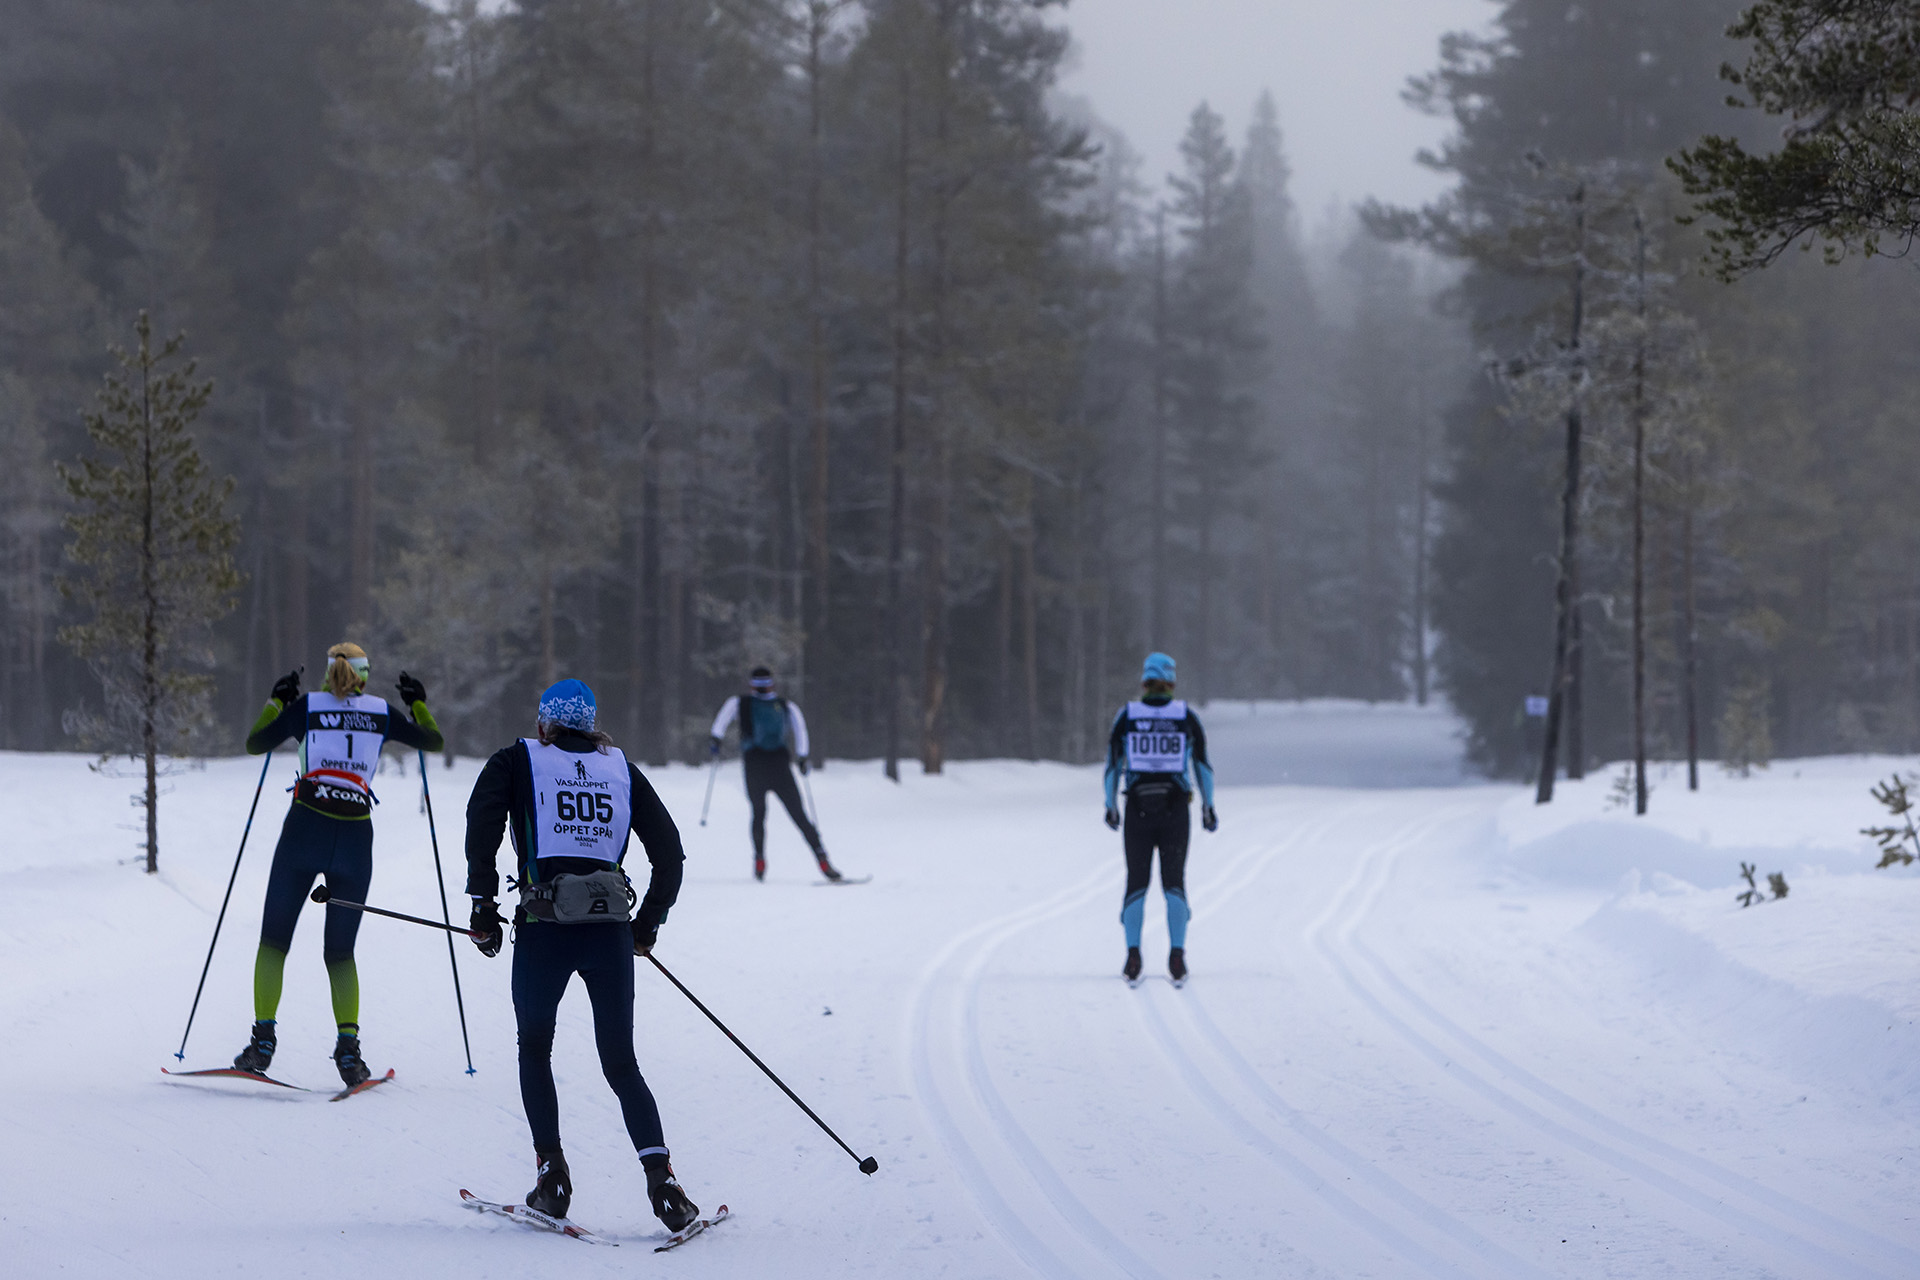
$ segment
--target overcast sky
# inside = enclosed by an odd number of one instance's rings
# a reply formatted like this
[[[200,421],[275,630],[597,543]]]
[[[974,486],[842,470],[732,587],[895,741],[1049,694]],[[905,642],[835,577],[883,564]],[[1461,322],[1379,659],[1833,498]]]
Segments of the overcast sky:
[[[1059,88],[1088,99],[1099,116],[1120,129],[1144,157],[1142,179],[1158,186],[1178,163],[1178,143],[1192,109],[1204,99],[1225,117],[1237,150],[1258,94],[1269,88],[1277,101],[1296,202],[1309,223],[1318,223],[1331,202],[1351,203],[1370,195],[1405,204],[1430,198],[1446,185],[1443,178],[1414,164],[1413,154],[1444,136],[1447,124],[1412,111],[1398,96],[1407,78],[1436,66],[1439,36],[1452,29],[1482,29],[1496,12],[1493,0],[1071,0],[1065,18],[1078,46]]]

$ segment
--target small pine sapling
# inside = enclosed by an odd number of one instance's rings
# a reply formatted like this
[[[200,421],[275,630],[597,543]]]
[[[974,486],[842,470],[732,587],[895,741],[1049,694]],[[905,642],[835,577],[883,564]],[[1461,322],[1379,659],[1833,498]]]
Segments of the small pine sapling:
[[[1871,790],[1871,794],[1901,823],[1897,826],[1872,827],[1861,829],[1861,833],[1874,838],[1882,853],[1876,868],[1912,864],[1920,853],[1920,831],[1916,830],[1912,815],[1914,800],[1908,788],[1919,779],[1896,775]]]
[[[1740,864],[1741,874],[1749,888],[1736,896],[1737,900],[1743,909],[1770,899],[1760,890],[1757,880],[1757,865],[1744,862]],[[1789,887],[1783,872],[1768,873],[1767,880],[1772,901],[1788,897]]]

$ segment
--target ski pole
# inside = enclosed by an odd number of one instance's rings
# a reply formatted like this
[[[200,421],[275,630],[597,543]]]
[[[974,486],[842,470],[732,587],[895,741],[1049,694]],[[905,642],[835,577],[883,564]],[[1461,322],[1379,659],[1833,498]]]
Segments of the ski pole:
[[[475,1071],[472,1060],[456,958],[452,938],[452,929],[432,810],[428,780],[428,767],[423,749],[418,752],[422,786],[423,803],[427,814],[445,926],[448,930],[447,942],[464,1048],[467,1056],[466,1073],[471,1076]]]
[[[325,885],[315,886],[309,896],[312,901],[383,916],[435,929],[479,939],[486,936],[472,930],[351,901],[332,897],[329,889]]]
[[[805,788],[808,806],[811,811],[811,818],[817,834],[820,827],[818,816],[817,802],[815,802],[811,788],[810,777],[811,769],[807,769],[801,774]]]
[[[215,928],[179,1049],[175,1055],[177,1060],[184,1061],[184,1051],[197,1010],[211,962],[237,876],[238,870],[273,754],[270,750],[266,756],[253,800],[251,804],[229,881],[216,922]]]
[[[711,764],[708,785],[700,819],[700,826],[706,826],[707,818],[719,762],[719,758],[716,752]]]
[[[861,1158],[756,1055],[655,957],[649,953],[647,957],[661,973],[711,1021],[810,1118],[850,1156],[855,1159],[860,1170],[870,1176],[878,1169],[877,1159],[871,1157]]]

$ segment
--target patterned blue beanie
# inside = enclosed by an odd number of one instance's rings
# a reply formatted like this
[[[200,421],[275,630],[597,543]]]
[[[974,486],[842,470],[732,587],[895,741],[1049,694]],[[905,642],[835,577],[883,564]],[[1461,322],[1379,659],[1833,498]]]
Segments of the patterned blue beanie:
[[[1172,684],[1176,683],[1176,664],[1173,658],[1162,652],[1153,652],[1146,657],[1143,669],[1142,681],[1157,680]]]
[[[542,694],[539,701],[538,719],[543,723],[589,732],[594,731],[596,720],[596,702],[592,690],[580,680],[570,678],[555,683]]]

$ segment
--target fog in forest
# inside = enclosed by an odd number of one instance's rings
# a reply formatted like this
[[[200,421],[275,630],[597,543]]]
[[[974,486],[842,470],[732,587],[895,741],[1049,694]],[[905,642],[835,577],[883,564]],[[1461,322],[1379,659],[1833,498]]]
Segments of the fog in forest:
[[[381,693],[403,668],[425,681],[452,751],[473,755],[527,729],[537,690],[565,675],[595,686],[606,727],[643,761],[703,758],[713,709],[763,663],[805,707],[819,755],[941,763],[968,756],[1093,760],[1149,649],[1173,653],[1189,700],[1348,698],[1452,705],[1473,768],[1521,777],[1541,746],[1526,698],[1567,691],[1560,764],[1577,770],[1630,754],[1633,588],[1639,583],[1648,749],[1731,757],[1920,747],[1920,595],[1905,480],[1915,470],[1920,284],[1904,262],[1794,254],[1730,286],[1702,272],[1703,234],[1665,161],[1709,132],[1774,139],[1779,122],[1728,109],[1718,67],[1741,57],[1727,0],[1155,4],[1131,0],[526,0],[511,6],[371,0],[36,3],[0,3],[0,747],[115,748],[112,661],[61,637],[89,616],[68,520],[80,499],[54,466],[96,454],[82,420],[142,310],[214,386],[190,431],[237,527],[231,605],[176,619],[172,659],[212,681],[171,727],[179,753],[231,753],[276,678],[302,665],[311,688],[334,640],[364,643]],[[1555,661],[1568,414],[1576,399],[1585,435],[1572,660]]]

